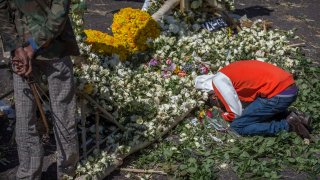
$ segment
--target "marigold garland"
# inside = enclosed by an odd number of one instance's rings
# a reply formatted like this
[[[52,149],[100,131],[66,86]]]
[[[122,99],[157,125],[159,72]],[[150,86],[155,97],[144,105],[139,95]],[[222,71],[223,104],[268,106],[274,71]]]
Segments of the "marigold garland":
[[[121,60],[125,60],[127,58],[128,54],[128,52],[125,43],[114,38],[114,37],[100,31],[94,30],[88,29],[90,30],[84,30],[85,33],[87,37],[85,42],[92,45],[92,50],[100,54],[106,55],[110,55],[115,54],[119,55],[119,56]]]
[[[139,51],[143,51],[147,49],[146,42],[148,38],[156,39],[160,34],[160,28],[158,24],[147,12],[136,9],[129,8],[125,8],[120,10],[120,12],[114,15],[114,21],[112,25],[112,31],[116,39],[127,42],[129,52],[134,53]]]
[[[160,27],[156,21],[146,12],[136,9],[128,8],[124,8],[114,15],[114,20],[112,26],[112,30],[114,37],[100,31],[94,30],[86,30],[84,31],[87,37],[86,42],[87,43],[92,45],[92,50],[101,54],[108,55],[114,54],[118,54],[121,60],[125,60],[127,58],[128,54],[132,54],[140,51],[144,51],[148,48],[146,43],[149,38],[153,39],[157,38],[160,34]]]

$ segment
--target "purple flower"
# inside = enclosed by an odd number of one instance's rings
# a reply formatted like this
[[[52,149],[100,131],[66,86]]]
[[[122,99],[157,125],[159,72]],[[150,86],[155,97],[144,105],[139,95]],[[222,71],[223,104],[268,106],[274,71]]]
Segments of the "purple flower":
[[[168,68],[169,71],[174,71],[176,68],[176,66],[173,62]]]
[[[165,78],[169,78],[171,76],[171,72],[169,71],[162,71],[162,77]]]
[[[157,66],[158,65],[158,61],[155,59],[151,59],[148,64],[150,66]]]

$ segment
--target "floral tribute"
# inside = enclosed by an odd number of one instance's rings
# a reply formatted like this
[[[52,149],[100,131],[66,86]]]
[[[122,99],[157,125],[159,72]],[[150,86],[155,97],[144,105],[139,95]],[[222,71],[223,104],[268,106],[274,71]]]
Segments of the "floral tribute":
[[[126,43],[129,53],[133,53],[141,51],[144,51],[148,48],[146,43],[149,38],[153,39],[157,38],[160,34],[160,28],[158,24],[147,12],[136,9],[129,8],[125,8],[120,10],[120,12],[114,15],[114,20],[112,26],[112,31],[115,38],[119,41],[123,41]]]
[[[87,43],[92,45],[92,50],[98,53],[103,55],[107,55],[116,54],[120,56],[120,59],[126,59],[128,55],[128,51],[125,47],[125,43],[124,45],[123,41],[120,41],[115,38],[114,37],[100,31],[94,30],[84,30],[85,33],[87,37],[86,42]]]
[[[116,126],[111,125],[105,126],[101,123],[101,139],[105,138],[108,140],[104,143],[107,148],[99,152],[97,151],[79,164],[77,171],[79,176],[85,175],[93,179],[103,173],[138,145],[159,138],[166,128],[175,122],[175,118],[188,111],[190,107],[198,107],[206,111],[200,111],[198,120],[187,119],[182,127],[178,127],[176,148],[167,146],[162,149],[155,150],[156,155],[143,158],[152,161],[160,161],[159,166],[165,160],[171,163],[179,162],[183,163],[168,172],[179,178],[190,179],[200,179],[197,174],[206,175],[204,179],[214,179],[213,168],[222,163],[221,167],[234,166],[238,174],[245,173],[257,174],[261,172],[269,172],[262,177],[270,178],[274,176],[268,168],[281,165],[268,160],[258,165],[261,170],[251,169],[258,164],[246,165],[265,158],[261,153],[271,155],[274,151],[269,144],[275,146],[274,142],[279,142],[284,148],[275,159],[282,159],[288,149],[292,138],[285,134],[275,140],[269,139],[258,141],[254,139],[243,141],[235,138],[221,137],[214,128],[203,128],[206,122],[211,120],[212,114],[203,108],[208,97],[208,93],[195,90],[194,85],[194,79],[197,75],[213,73],[231,62],[244,59],[257,59],[275,64],[293,72],[303,62],[299,57],[299,48],[290,45],[290,39],[295,38],[292,31],[270,30],[263,28],[263,21],[258,20],[236,33],[227,28],[212,32],[200,28],[202,23],[211,18],[209,14],[198,11],[191,11],[185,14],[175,11],[171,14],[166,16],[159,22],[161,33],[157,24],[147,24],[151,19],[141,11],[127,8],[120,11],[115,17],[112,27],[113,37],[97,31],[86,30],[86,44],[82,35],[83,27],[82,16],[76,13],[72,14],[81,53],[86,57],[85,61],[75,68],[75,73],[79,91],[85,92],[91,96],[121,124],[125,127],[125,131],[119,131]],[[144,43],[150,36],[156,39],[150,41],[151,49],[142,57],[138,55],[126,56],[132,53],[144,50]],[[116,46],[128,50],[121,57],[130,61],[120,61],[116,55]],[[314,167],[313,163],[320,163],[318,159],[300,161],[305,163],[304,167]],[[89,118],[93,111],[89,105],[86,114]],[[296,155],[305,154],[311,157],[310,153],[303,150]],[[210,127],[221,127],[221,123],[217,124],[212,123]],[[247,148],[245,142],[249,142],[253,147]],[[103,47],[107,42],[112,48]],[[209,156],[204,160],[197,157]],[[248,155],[257,149],[258,153]],[[301,143],[298,139],[291,143]],[[255,143],[264,148],[256,148]],[[203,167],[196,163],[206,163]],[[234,145],[242,149],[233,149]],[[300,86],[306,89],[310,86]],[[317,170],[309,169],[307,170],[315,172]],[[315,105],[316,110],[320,105]],[[192,159],[188,157],[196,157]]]
[[[92,50],[100,54],[105,55],[110,55],[115,54],[119,55],[121,60],[125,60],[129,54],[131,54],[147,50],[147,44],[148,40],[154,39],[158,37],[160,33],[160,28],[157,22],[146,12],[136,9],[128,8],[124,8],[114,15],[114,20],[112,26],[113,37],[107,34],[96,30],[86,30],[84,31],[87,37],[85,42],[92,45]]]

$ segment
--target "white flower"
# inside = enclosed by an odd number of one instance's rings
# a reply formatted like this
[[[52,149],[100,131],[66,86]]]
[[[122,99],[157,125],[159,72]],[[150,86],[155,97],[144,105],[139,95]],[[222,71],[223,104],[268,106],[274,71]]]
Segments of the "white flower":
[[[223,162],[220,166],[221,169],[227,169],[228,168],[228,164],[224,163]]]
[[[190,130],[191,126],[190,124],[186,124],[185,126],[188,130],[189,128]]]
[[[198,148],[201,146],[199,142],[195,142],[195,146]]]

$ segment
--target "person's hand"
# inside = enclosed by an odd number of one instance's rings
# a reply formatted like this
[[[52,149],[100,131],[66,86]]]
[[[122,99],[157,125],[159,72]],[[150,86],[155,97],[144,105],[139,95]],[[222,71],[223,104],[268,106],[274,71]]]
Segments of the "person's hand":
[[[27,53],[28,57],[30,60],[33,59],[34,55],[34,51],[31,45],[27,45],[29,46],[24,47],[24,51]]]
[[[21,76],[28,76],[30,75],[32,71],[32,67],[31,60],[28,55],[28,53],[23,49],[25,48],[17,48],[14,52],[14,56],[12,60],[13,67],[15,72],[16,73]]]

